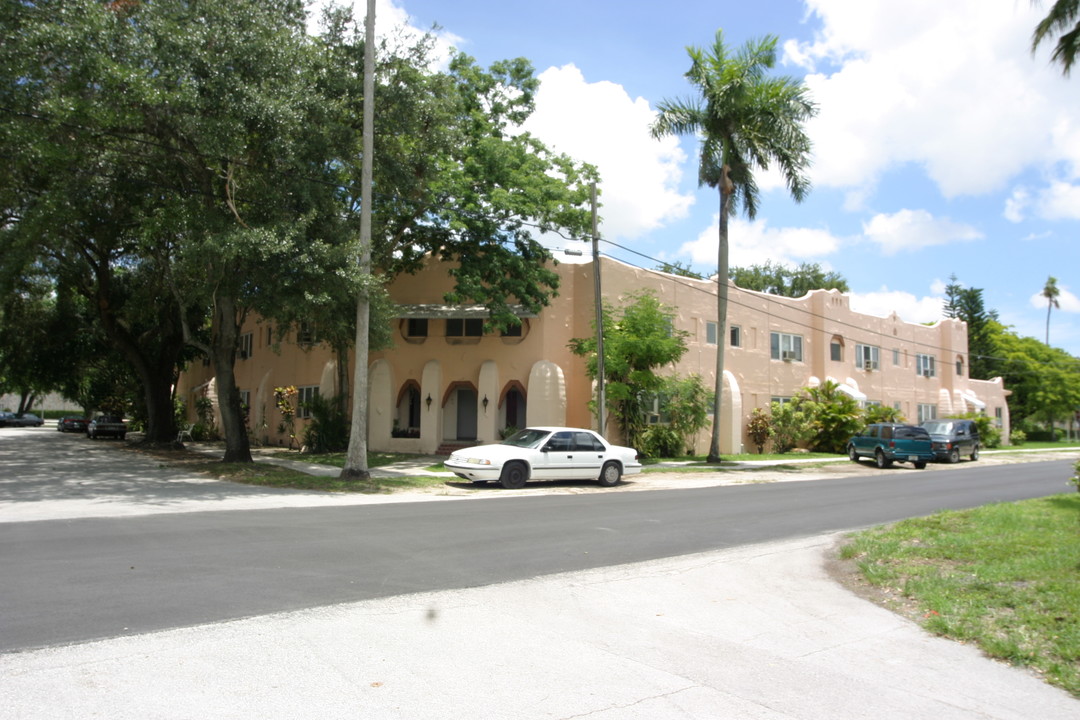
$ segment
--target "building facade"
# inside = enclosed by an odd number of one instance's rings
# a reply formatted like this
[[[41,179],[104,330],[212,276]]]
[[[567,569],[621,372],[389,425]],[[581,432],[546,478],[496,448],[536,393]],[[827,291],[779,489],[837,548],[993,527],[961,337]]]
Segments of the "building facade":
[[[602,257],[600,264],[604,299],[618,307],[627,293],[648,288],[675,312],[675,328],[688,332],[686,354],[672,370],[681,375],[699,374],[707,387],[715,387],[715,361],[721,339],[726,350],[721,421],[721,452],[731,454],[750,447],[745,424],[754,409],[793,397],[802,389],[830,380],[861,403],[893,406],[911,423],[968,411],[986,412],[1009,437],[1008,393],[1000,378],[988,381],[970,379],[965,323],[948,318],[930,325],[907,323],[894,313],[884,318],[851,312],[848,295],[835,291],[816,290],[801,298],[787,298],[730,287],[728,326],[722,339],[716,320],[716,283],[647,270]],[[394,347],[370,354],[368,438],[371,450],[429,453],[455,445],[494,442],[506,428],[533,425],[597,426],[587,406],[594,389],[583,360],[568,349],[571,339],[592,336],[595,311],[593,265],[561,263],[556,269],[561,279],[558,294],[538,315],[523,313],[520,331],[484,333],[484,308],[443,304],[453,282],[444,263],[433,262],[419,274],[398,277],[389,289],[398,309],[393,328]],[[333,396],[339,391],[336,361],[329,348],[318,341],[317,328],[303,328],[278,343],[270,325],[256,318],[243,327],[236,369],[237,382],[249,408],[249,426],[257,443],[288,444],[274,400],[274,387],[296,385],[301,402],[314,395]],[[194,420],[195,401],[203,395],[217,401],[211,366],[196,363],[182,374],[178,391]],[[297,417],[297,435],[305,420],[302,408]],[[618,441],[618,429],[608,427],[609,437]],[[707,439],[700,438],[697,451],[707,450]]]

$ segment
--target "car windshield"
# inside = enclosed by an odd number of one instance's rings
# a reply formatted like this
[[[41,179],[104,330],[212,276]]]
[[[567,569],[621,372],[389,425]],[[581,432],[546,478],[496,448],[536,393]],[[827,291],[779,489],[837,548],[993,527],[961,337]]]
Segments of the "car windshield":
[[[923,426],[930,434],[950,434],[953,428],[953,422],[938,421],[936,422],[928,422],[923,424]]]
[[[524,429],[501,441],[502,444],[518,447],[529,448],[534,448],[538,447],[540,443],[550,435],[549,431],[534,429]]]

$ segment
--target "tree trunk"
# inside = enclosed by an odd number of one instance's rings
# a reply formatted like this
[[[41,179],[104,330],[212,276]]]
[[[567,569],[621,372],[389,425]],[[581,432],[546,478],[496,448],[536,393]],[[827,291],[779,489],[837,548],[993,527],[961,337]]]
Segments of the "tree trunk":
[[[353,395],[352,410],[352,419],[347,457],[340,477],[360,480],[370,478],[367,460],[368,367],[367,369],[370,304],[366,293],[362,293],[357,303],[355,364],[352,388]]]
[[[360,291],[357,303],[354,382],[352,386],[353,398],[352,422],[347,457],[340,477],[351,479],[368,479],[367,447],[368,373],[370,306],[368,285]],[[365,27],[365,46],[363,92],[363,149],[361,183],[361,208],[359,250],[359,267],[367,282],[370,278],[371,260],[371,234],[374,116],[375,34],[376,0],[368,0]]]
[[[730,181],[728,177],[728,168],[725,164],[719,185],[720,189],[719,237],[717,278],[718,288],[717,311],[717,335],[715,393],[713,404],[713,423],[708,462],[717,463],[721,461],[720,450],[720,437],[722,398],[722,391],[724,383],[725,351],[727,340],[727,316],[729,289],[728,278],[729,270],[728,219],[730,212],[731,194]]]
[[[223,462],[253,462],[250,450],[250,444],[242,410],[240,393],[235,381],[234,367],[239,331],[239,323],[234,300],[230,298],[217,297],[213,313],[212,360],[214,365],[219,404],[226,446]]]

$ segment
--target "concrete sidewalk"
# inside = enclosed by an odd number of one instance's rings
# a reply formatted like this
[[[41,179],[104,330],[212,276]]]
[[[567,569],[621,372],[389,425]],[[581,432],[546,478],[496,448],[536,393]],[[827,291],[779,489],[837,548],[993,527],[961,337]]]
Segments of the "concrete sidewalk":
[[[0,711],[7,720],[66,718],[261,718],[467,719],[592,718],[598,720],[720,718],[763,720],[862,718],[887,719],[1073,720],[1080,715],[1080,702],[1027,673],[986,659],[974,648],[929,636],[914,624],[853,595],[828,577],[823,564],[836,538],[827,536],[549,577],[498,586],[395,597],[119,639],[0,656]]]

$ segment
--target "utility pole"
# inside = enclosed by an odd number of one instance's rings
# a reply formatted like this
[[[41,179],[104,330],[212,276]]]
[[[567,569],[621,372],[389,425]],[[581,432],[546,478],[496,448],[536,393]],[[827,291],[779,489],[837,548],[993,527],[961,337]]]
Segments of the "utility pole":
[[[597,409],[598,433],[606,438],[605,431],[606,402],[603,333],[603,312],[601,286],[597,208],[597,191],[595,181],[591,186],[592,255],[593,259],[595,314],[597,363],[597,384],[598,388]]]

